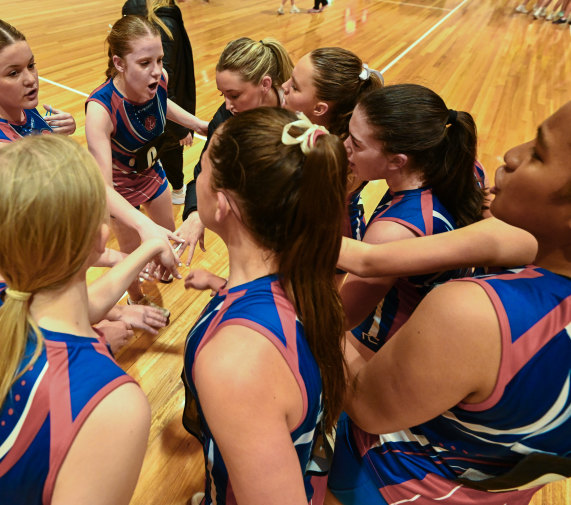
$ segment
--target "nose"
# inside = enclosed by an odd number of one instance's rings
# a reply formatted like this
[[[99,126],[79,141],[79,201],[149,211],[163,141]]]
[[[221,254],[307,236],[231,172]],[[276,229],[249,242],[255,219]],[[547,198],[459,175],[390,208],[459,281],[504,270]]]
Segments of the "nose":
[[[290,88],[291,78],[282,84],[282,88],[284,91],[284,92],[286,95],[289,94]]]
[[[153,75],[156,76],[160,75],[162,72],[162,62],[157,62],[153,67]]]
[[[533,148],[533,140],[524,144],[515,147],[507,151],[504,156],[505,165],[505,169],[509,171],[515,171],[519,165],[523,162],[526,153],[530,153]]]
[[[347,153],[349,159],[352,153],[351,144],[351,140],[349,137],[343,142]]]
[[[232,103],[230,99],[227,97],[225,97],[225,101],[226,109],[229,111],[231,111],[232,107]]]
[[[35,69],[31,69],[27,68],[24,71],[24,84],[28,86],[35,84],[36,80],[36,74]]]

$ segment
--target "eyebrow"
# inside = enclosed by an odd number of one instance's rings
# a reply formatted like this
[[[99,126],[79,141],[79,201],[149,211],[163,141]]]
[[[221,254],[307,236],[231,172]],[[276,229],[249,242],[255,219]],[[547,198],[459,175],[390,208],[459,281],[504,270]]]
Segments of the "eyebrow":
[[[349,136],[350,136],[354,143],[360,145],[361,143],[361,141],[354,136],[351,132],[349,132]]]
[[[292,82],[295,87],[299,89],[299,84],[298,82],[295,78],[292,72],[291,78]]]

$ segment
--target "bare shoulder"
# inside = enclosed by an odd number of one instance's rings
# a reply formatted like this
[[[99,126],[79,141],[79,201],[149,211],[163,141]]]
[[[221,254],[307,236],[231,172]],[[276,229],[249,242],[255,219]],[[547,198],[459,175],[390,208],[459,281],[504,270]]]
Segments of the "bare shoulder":
[[[352,395],[348,395],[347,412],[362,428],[373,433],[386,433],[410,427],[431,419],[461,402],[476,403],[485,400],[492,393],[496,383],[501,356],[501,338],[498,320],[493,305],[482,287],[471,281],[448,282],[435,289],[424,298],[410,318],[397,332],[373,357],[356,372],[352,381]]]
[[[292,371],[283,355],[269,338],[250,328],[238,325],[231,325],[221,328],[199,353],[194,366],[194,379],[203,409],[210,424],[216,425],[218,414],[222,415],[222,427],[227,426],[228,417],[232,417],[235,423],[242,421],[253,425],[252,415],[259,419],[273,420],[289,418],[291,426],[295,426],[301,415],[303,405],[300,390]],[[221,414],[220,405],[224,405],[224,415]]]
[[[405,226],[393,221],[381,220],[373,223],[367,228],[363,241],[367,243],[377,244],[418,237],[414,232]]]
[[[104,397],[89,415],[77,434],[62,465],[55,484],[52,502],[55,505],[70,503],[89,503],[93,505],[127,505],[134,490],[145,453],[150,424],[150,408],[146,397],[137,384],[128,383],[120,386]]]
[[[279,368],[279,364],[285,361],[278,349],[267,337],[252,329],[241,325],[229,325],[218,330],[216,334],[205,346],[200,352],[195,362],[195,374],[203,379],[210,376],[219,380],[228,380],[228,387],[240,390],[244,387],[255,387],[263,379],[272,380]]]

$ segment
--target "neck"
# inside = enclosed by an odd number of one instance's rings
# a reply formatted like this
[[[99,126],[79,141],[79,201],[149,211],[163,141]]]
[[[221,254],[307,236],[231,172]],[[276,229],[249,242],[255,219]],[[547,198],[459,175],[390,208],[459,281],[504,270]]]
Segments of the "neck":
[[[48,290],[39,292],[32,297],[30,308],[30,314],[39,326],[48,330],[82,336],[94,336],[89,317],[87,287],[84,275],[79,275],[63,287],[57,290]]]
[[[113,79],[113,83],[116,88],[121,94],[125,98],[130,102],[137,104],[141,104],[145,102],[139,97],[134,96],[130,93],[122,74],[117,74]]]
[[[25,116],[24,110],[19,106],[14,107],[10,107],[0,106],[0,118],[4,119],[10,123],[18,123],[24,120]]]
[[[423,178],[419,172],[402,170],[397,170],[388,175],[386,179],[388,187],[394,192],[421,188],[424,184]]]
[[[223,238],[227,246],[229,255],[229,275],[227,287],[234,287],[267,275],[277,272],[277,263],[274,255],[269,251],[260,247],[245,230],[241,229],[228,234],[228,236]]]
[[[274,87],[271,87],[270,91],[268,93],[264,95],[261,106],[277,107],[281,106],[279,97],[278,93]]]
[[[560,275],[571,277],[571,245],[562,248],[561,246],[557,247],[543,242],[539,242],[538,251],[534,264],[545,269]]]

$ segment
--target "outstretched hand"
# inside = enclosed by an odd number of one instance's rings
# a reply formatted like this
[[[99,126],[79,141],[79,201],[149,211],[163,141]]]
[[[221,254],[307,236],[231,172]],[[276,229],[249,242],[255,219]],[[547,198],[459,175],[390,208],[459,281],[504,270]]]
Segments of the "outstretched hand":
[[[140,232],[142,242],[158,238],[163,241],[161,251],[154,259],[153,263],[157,268],[150,267],[148,272],[149,276],[153,276],[161,278],[172,276],[178,279],[182,278],[177,269],[179,265],[179,258],[170,243],[170,240],[181,244],[184,240],[171,231],[153,223],[145,228]]]
[[[119,320],[111,321],[104,319],[94,326],[104,335],[106,341],[109,345],[113,354],[116,354],[128,341],[134,334],[133,331],[128,323]]]
[[[191,146],[193,143],[193,138],[192,133],[189,132],[185,137],[179,140],[179,144],[182,146]]]
[[[211,289],[211,297],[226,285],[227,280],[208,271],[201,269],[194,269],[196,270],[191,270],[185,279],[185,288],[187,289],[192,288],[198,290],[204,290]]]
[[[118,319],[126,324],[130,327],[136,329],[140,329],[155,335],[158,333],[158,329],[165,327],[168,323],[168,319],[164,315],[162,311],[152,306],[138,305],[117,305],[116,308],[119,309],[119,314]]]
[[[197,243],[198,243],[202,251],[206,251],[204,243],[204,232],[205,228],[200,219],[198,212],[192,212],[175,232],[175,235],[179,241],[182,240],[182,244],[178,252],[180,258],[188,246],[189,251],[185,265],[189,266],[193,257]]]

